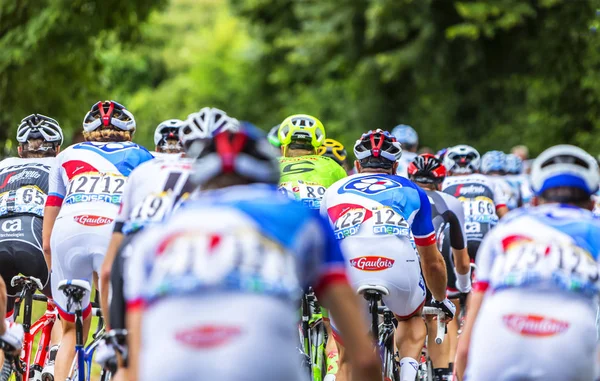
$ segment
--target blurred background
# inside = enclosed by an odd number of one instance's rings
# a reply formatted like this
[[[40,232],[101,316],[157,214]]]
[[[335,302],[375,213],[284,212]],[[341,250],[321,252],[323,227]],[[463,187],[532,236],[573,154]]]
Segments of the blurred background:
[[[109,99],[119,101],[134,113],[139,127],[134,139],[152,149],[152,133],[159,122],[171,118],[183,118],[204,106],[220,107],[236,118],[251,121],[266,130],[293,113],[310,113],[323,121],[329,136],[349,144],[367,129],[381,128],[390,130],[399,123],[411,124],[419,133],[421,145],[436,149],[461,143],[472,144],[482,152],[491,149],[509,150],[513,145],[526,144],[534,155],[553,143],[571,143],[600,154],[600,38],[597,34],[599,0],[491,0],[469,1],[435,0],[16,0],[0,0],[0,153],[14,151],[13,135],[20,120],[35,111],[58,119],[69,142],[80,129],[83,117],[95,101]]]

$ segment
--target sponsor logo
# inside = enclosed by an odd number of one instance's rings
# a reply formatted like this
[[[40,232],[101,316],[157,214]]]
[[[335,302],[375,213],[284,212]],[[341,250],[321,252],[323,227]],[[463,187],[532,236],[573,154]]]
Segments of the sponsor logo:
[[[393,189],[402,187],[401,183],[389,177],[383,176],[369,176],[365,177],[362,177],[352,180],[343,186],[337,193],[342,193],[345,191],[356,192],[360,194],[373,195],[378,194]]]
[[[395,261],[395,260],[389,258],[376,256],[363,256],[365,257],[360,257],[350,260],[350,265],[353,267],[363,271],[381,271],[392,267]]]
[[[194,328],[176,333],[175,337],[177,341],[187,346],[199,349],[205,349],[212,348],[226,344],[240,335],[242,331],[239,327],[231,326],[222,326],[211,325]]]
[[[10,233],[18,232],[22,231],[22,224],[20,219],[14,219],[10,220],[7,220],[2,223],[1,228],[3,232]]]
[[[470,185],[466,186],[461,184],[457,188],[455,194],[458,198],[458,196],[472,194],[470,195],[477,194],[481,194],[485,193],[486,189],[484,186],[478,185]]]
[[[0,189],[6,187],[6,186],[22,180],[37,179],[42,175],[38,172],[33,170],[23,170],[25,171],[9,173],[0,187]]]
[[[569,326],[568,322],[558,320],[535,315],[526,315],[511,314],[503,316],[503,323],[512,331],[524,336],[531,336],[546,337],[555,335],[563,332],[567,330]]]
[[[109,224],[113,222],[114,220],[110,218],[100,216],[90,215],[78,215],[73,217],[74,221],[82,225],[89,226],[100,226]]]

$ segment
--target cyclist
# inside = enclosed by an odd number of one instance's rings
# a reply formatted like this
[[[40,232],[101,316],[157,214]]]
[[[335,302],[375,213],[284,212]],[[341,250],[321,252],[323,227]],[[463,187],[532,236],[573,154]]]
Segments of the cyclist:
[[[23,118],[17,130],[18,158],[9,158],[0,162],[0,274],[6,285],[9,296],[7,306],[7,318],[12,320],[14,309],[14,296],[19,291],[11,286],[11,279],[20,274],[36,277],[45,285],[44,292],[46,296],[51,297],[48,270],[41,245],[42,237],[42,221],[44,214],[44,206],[48,192],[50,168],[55,165],[55,158],[63,141],[62,129],[56,120],[39,114],[33,114]]]
[[[507,207],[508,197],[500,188],[487,177],[479,173],[481,159],[479,153],[473,147],[465,145],[458,145],[447,150],[443,162],[449,175],[442,184],[442,191],[456,197],[462,202],[465,215],[465,230],[467,237],[467,245],[470,257],[474,259],[480,243],[487,232],[497,224],[499,218],[505,215],[508,211]]]
[[[597,357],[597,331],[595,321],[600,281],[598,261],[600,253],[600,222],[590,213],[593,203],[590,196],[598,190],[599,181],[598,166],[594,158],[577,146],[559,145],[547,149],[533,162],[531,174],[532,188],[535,194],[534,207],[515,210],[485,238],[479,250],[477,261],[477,281],[474,285],[465,327],[459,342],[457,365],[458,375],[461,379],[478,380],[558,380],[563,381],[594,380]],[[466,374],[463,379],[464,362],[468,358]]]
[[[481,173],[488,176],[491,181],[495,183],[496,187],[501,189],[504,194],[509,196],[507,203],[507,208],[510,210],[514,209],[520,206],[519,195],[513,191],[513,189],[505,178],[507,165],[506,160],[506,155],[501,151],[488,151],[481,157]]]
[[[154,135],[155,152],[153,154],[156,158],[165,155],[176,154],[182,152],[181,144],[178,138],[178,131],[180,127],[184,122],[178,119],[169,119],[160,123],[155,130]]]
[[[392,130],[392,134],[400,144],[401,143],[403,152],[399,162],[398,170],[397,174],[403,177],[408,178],[407,168],[417,155],[418,145],[418,134],[411,126],[403,124],[399,124]]]
[[[529,179],[529,177],[523,173],[523,162],[517,155],[511,154],[506,154],[506,173],[505,179],[510,184],[513,189],[513,191],[519,195],[520,205],[518,206],[529,205],[531,201],[532,195]]]
[[[280,174],[276,156],[260,131],[245,122],[237,132],[221,132],[208,142],[197,161],[194,176],[204,189],[201,196],[185,203],[162,224],[142,230],[133,243],[134,251],[129,260],[126,293],[128,300],[127,322],[131,343],[131,367],[140,373],[133,380],[187,379],[191,373],[196,379],[217,380],[301,380],[297,351],[297,296],[302,284],[315,284],[321,300],[341,322],[344,338],[352,343],[351,358],[355,363],[357,376],[362,380],[381,380],[381,371],[370,338],[359,328],[367,324],[360,317],[358,302],[346,279],[339,246],[326,222],[319,215],[282,195],[276,189]],[[224,362],[236,361],[234,366],[224,366]]]
[[[323,144],[316,150],[319,155],[328,157],[334,160],[338,165],[342,166],[348,175],[354,174],[354,170],[349,161],[347,156],[347,152],[343,145],[339,142],[333,139],[328,138],[323,141]]]
[[[376,284],[389,288],[389,296],[383,296],[384,303],[396,316],[399,322],[395,340],[400,353],[401,381],[414,380],[417,372],[417,358],[421,351],[426,334],[426,328],[421,316],[426,294],[419,259],[411,243],[411,231],[414,236],[414,241],[419,252],[425,278],[433,294],[433,305],[442,308],[451,319],[456,308],[446,297],[446,270],[444,261],[436,245],[436,238],[431,216],[431,206],[426,193],[408,179],[395,175],[402,152],[401,146],[388,131],[377,130],[364,133],[354,146],[354,152],[357,159],[356,166],[359,173],[337,182],[327,190],[321,208],[322,214],[328,216],[336,236],[340,241],[352,284],[355,289],[364,284]],[[345,363],[344,350],[349,350],[349,345],[343,345],[334,331],[334,336],[341,349],[341,365]],[[340,366],[340,374],[344,374],[344,367]],[[338,324],[332,320],[332,327]]]
[[[441,161],[431,154],[421,154],[415,158],[408,168],[409,179],[414,182],[425,191],[431,203],[433,225],[436,232],[438,247],[445,260],[448,282],[448,291],[466,293],[470,291],[471,283],[470,261],[467,249],[467,241],[464,229],[464,212],[461,202],[451,195],[439,191],[446,176],[446,170]],[[454,359],[458,333],[458,323],[454,320],[448,323],[448,338],[440,345],[434,344],[435,332],[428,334],[427,349],[433,365],[434,381],[443,381],[450,380],[452,376],[453,362],[449,359]],[[458,300],[451,300],[457,308],[457,314],[459,311],[459,305]],[[426,320],[429,331],[431,320]]]
[[[83,279],[91,282],[93,274],[99,270],[108,245],[127,177],[136,166],[153,158],[146,149],[131,142],[136,125],[133,115],[115,100],[95,103],[85,117],[83,123],[85,142],[72,145],[57,156],[57,162],[50,174],[49,194],[44,212],[43,247],[51,274],[52,292],[62,320],[63,338],[55,360],[55,379],[65,380],[74,355],[75,343],[74,313],[68,310],[66,297],[57,288],[60,281],[67,279]],[[83,299],[84,315],[84,336],[88,333],[91,317],[90,294]]]
[[[346,177],[346,173],[340,165],[328,157],[318,155],[317,150],[326,140],[324,125],[316,118],[308,115],[299,114],[290,116],[283,121],[279,127],[278,134],[281,145],[281,151],[283,156],[280,160],[281,177],[280,182],[280,189],[293,198],[300,201],[312,209],[319,209],[320,203],[326,189],[337,180]]]

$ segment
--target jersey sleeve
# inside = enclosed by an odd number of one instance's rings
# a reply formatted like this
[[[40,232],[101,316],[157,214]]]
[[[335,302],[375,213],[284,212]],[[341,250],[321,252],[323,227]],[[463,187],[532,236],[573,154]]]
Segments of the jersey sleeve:
[[[154,229],[148,229],[137,234],[129,244],[129,247],[120,250],[129,250],[129,257],[125,262],[124,277],[127,281],[124,284],[124,293],[127,309],[135,309],[144,307],[144,298],[145,284],[147,283],[152,267],[152,250],[155,239],[151,238],[161,235]]]
[[[489,288],[492,271],[495,259],[502,249],[500,243],[498,241],[496,231],[492,231],[485,236],[477,252],[476,261],[477,268],[476,273],[476,279],[472,289],[475,291],[485,292]]]
[[[313,258],[320,258],[320,262],[316,268],[318,269],[311,283],[314,284],[314,289],[317,294],[324,292],[330,285],[341,282],[348,283],[345,263],[338,240],[336,239],[328,220],[321,216],[317,216],[315,219],[322,237],[322,244],[315,248],[321,252],[313,253]],[[314,274],[314,267],[312,271]]]
[[[61,164],[62,160],[57,160],[51,168],[48,179],[48,195],[46,201],[46,206],[55,207],[60,207],[66,194],[66,185],[63,181],[62,173],[64,170]]]
[[[465,229],[465,222],[464,209],[459,200],[452,196],[444,194],[445,199],[450,212],[449,225],[450,223],[450,236],[451,246],[455,249],[460,250],[466,248],[467,240]]]
[[[115,221],[114,232],[122,233],[124,225],[129,219],[133,207],[132,202],[132,194],[136,188],[137,178],[135,169],[128,178],[121,197],[121,202],[118,214]]]
[[[494,203],[497,209],[502,207],[506,207],[509,201],[511,196],[510,192],[507,192],[506,188],[503,187],[501,181],[492,181],[493,185],[494,195]]]
[[[428,246],[437,243],[436,238],[435,231],[431,217],[432,213],[430,201],[426,193],[421,189],[415,185],[414,188],[419,193],[420,205],[418,212],[416,214],[411,226],[411,230],[414,236],[415,244],[418,246]]]

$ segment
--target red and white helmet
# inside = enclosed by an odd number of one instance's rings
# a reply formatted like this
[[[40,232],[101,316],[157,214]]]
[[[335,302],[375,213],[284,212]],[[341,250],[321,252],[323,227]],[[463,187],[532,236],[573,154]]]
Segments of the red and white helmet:
[[[120,104],[114,101],[100,101],[92,106],[91,110],[86,115],[83,122],[83,129],[87,132],[91,132],[96,130],[101,127],[113,127],[123,131],[135,131],[136,123],[133,115]]]
[[[416,182],[423,183],[438,184],[444,181],[447,174],[446,169],[440,160],[434,154],[425,153],[415,157],[415,158],[409,165],[407,171],[410,179]]]
[[[362,167],[368,167],[389,168],[401,157],[402,153],[401,143],[397,142],[396,138],[387,131],[379,129],[373,131],[371,130],[363,134],[360,139],[356,141],[354,148],[354,152]]]

